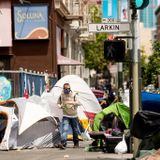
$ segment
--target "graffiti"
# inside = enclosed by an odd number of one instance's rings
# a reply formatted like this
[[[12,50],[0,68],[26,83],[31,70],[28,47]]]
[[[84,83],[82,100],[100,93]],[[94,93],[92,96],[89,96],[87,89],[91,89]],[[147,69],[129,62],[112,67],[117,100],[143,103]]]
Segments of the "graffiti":
[[[0,76],[0,102],[7,100],[11,98],[11,90],[12,92],[11,82],[10,81],[5,78],[7,77]]]

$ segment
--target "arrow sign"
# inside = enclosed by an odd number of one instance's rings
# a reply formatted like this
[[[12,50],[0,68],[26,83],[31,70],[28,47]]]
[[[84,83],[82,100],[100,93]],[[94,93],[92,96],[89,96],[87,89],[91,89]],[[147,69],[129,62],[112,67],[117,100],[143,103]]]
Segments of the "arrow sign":
[[[103,23],[96,23],[98,24],[91,23],[93,24],[89,24],[88,28],[89,32],[114,32],[112,33],[117,32],[126,32],[130,31],[130,24],[128,23],[112,23],[114,24],[107,23],[109,24]]]

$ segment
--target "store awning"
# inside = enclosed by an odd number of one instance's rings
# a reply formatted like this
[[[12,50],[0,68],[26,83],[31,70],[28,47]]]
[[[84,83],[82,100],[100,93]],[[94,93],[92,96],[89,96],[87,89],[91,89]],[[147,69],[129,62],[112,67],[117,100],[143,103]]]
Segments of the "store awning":
[[[83,65],[85,64],[76,60],[71,59],[67,57],[61,55],[57,55],[57,61],[58,65]]]

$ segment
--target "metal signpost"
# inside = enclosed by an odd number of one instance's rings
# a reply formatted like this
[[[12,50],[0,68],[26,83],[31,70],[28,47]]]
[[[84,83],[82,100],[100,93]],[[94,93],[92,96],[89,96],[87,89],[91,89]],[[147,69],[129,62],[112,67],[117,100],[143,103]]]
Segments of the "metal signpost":
[[[133,83],[132,90],[132,104],[129,105],[133,106],[131,108],[132,120],[134,116],[138,111],[141,104],[140,99],[140,95],[141,91],[139,75],[140,75],[140,59],[139,48],[138,43],[139,45],[138,26],[138,22],[137,9],[144,9],[149,4],[149,0],[103,0],[102,5],[102,23],[98,24],[89,24],[88,28],[89,32],[104,32],[115,33],[126,32],[130,33],[132,27],[132,29],[132,36],[127,37],[132,39],[132,63],[131,61],[132,69],[132,85]],[[133,138],[133,150],[134,154],[136,154],[138,147],[139,143],[137,138]],[[129,17],[127,14],[130,15],[129,12],[129,8],[132,9],[132,17],[131,22],[132,26],[130,28],[130,24],[126,18]],[[127,2],[131,3],[127,6]],[[120,19],[121,23],[117,23]],[[128,10],[126,13],[126,9]],[[122,8],[117,8],[120,7]]]
[[[89,24],[88,28],[89,32],[93,32],[98,33],[103,32],[112,33],[116,33],[116,34],[120,33],[124,33],[128,34],[130,31],[129,15],[129,9],[128,0],[103,0],[102,3],[102,23],[96,24]],[[123,64],[122,62],[118,62],[117,65],[117,70],[118,74],[117,78],[118,83],[117,84],[118,88],[122,88],[123,84],[123,79],[122,81],[123,75]]]

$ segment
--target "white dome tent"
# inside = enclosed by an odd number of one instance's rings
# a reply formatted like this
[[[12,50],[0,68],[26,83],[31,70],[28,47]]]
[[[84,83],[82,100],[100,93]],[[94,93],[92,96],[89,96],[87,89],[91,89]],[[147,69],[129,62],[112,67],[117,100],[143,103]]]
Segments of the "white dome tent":
[[[57,122],[55,118],[54,118],[56,114],[54,110],[55,110],[56,105],[52,105],[52,107],[47,103],[43,104],[43,102],[41,98],[37,96],[33,96],[28,99],[22,98],[16,98],[9,101],[7,101],[2,105],[4,106],[0,106],[0,112],[1,122],[5,121],[7,121],[6,126],[4,124],[3,127],[0,131],[1,135],[0,144],[0,149],[3,150],[15,149],[20,148],[20,149],[27,148],[34,148],[53,147],[55,143],[59,143],[60,139],[60,135],[58,130],[57,127]],[[3,118],[4,113],[7,117],[8,118]]]

